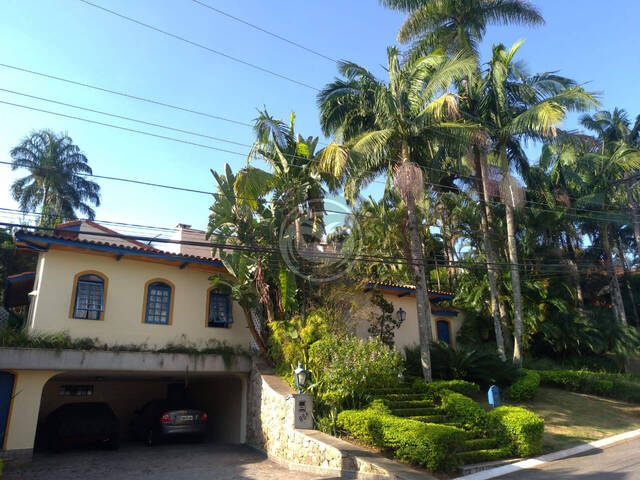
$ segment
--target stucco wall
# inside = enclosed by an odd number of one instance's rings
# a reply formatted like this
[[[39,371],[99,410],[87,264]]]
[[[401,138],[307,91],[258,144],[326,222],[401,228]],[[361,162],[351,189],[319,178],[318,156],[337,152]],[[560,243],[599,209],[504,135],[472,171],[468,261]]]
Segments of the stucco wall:
[[[237,304],[233,304],[234,324],[229,328],[209,328],[205,326],[206,318],[207,290],[211,285],[209,279],[211,272],[188,267],[183,269],[173,266],[124,258],[119,261],[105,256],[85,254],[52,249],[40,257],[36,276],[38,280],[37,295],[32,304],[32,314],[29,320],[29,329],[40,331],[68,331],[72,337],[92,337],[109,344],[146,344],[150,347],[161,347],[170,342],[184,343],[185,339],[204,346],[208,340],[224,341],[231,345],[249,347],[250,339],[244,312]],[[108,277],[104,317],[101,321],[68,318],[72,301],[74,277],[78,272],[95,269]],[[163,278],[175,284],[172,325],[146,324],[142,322],[143,306],[145,302],[144,291],[146,282],[155,278]]]
[[[419,334],[417,320],[416,302],[414,296],[406,296],[402,297],[392,294],[383,293],[383,297],[394,305],[394,310],[397,312],[400,307],[406,312],[406,319],[403,323],[400,328],[395,331],[395,346],[399,351],[403,352],[406,346],[413,346],[419,344]],[[359,318],[365,318],[357,323],[356,330],[356,334],[362,338],[366,338],[370,336],[368,329],[370,324],[366,319],[371,313],[380,314],[379,309],[371,304],[371,293],[357,293],[357,301],[362,307],[363,313]],[[450,322],[451,328],[451,343],[454,348],[456,345],[456,336],[463,322],[463,317],[461,312],[457,317],[449,316],[439,316],[432,313],[432,325],[433,339],[437,339],[436,321],[443,320]],[[438,309],[434,305],[433,309]]]
[[[33,447],[38,417],[37,413],[39,409],[42,395],[43,387],[49,379],[60,372],[52,371],[18,371],[11,372],[16,375],[15,394],[11,407],[6,442],[6,450],[26,450],[30,451]]]

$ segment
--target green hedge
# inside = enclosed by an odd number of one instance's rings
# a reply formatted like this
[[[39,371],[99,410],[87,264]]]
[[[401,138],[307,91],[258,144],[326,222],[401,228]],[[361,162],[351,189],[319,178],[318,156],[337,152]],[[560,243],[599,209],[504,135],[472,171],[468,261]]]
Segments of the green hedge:
[[[484,462],[503,459],[512,456],[511,447],[500,447],[502,448],[490,449],[486,449],[462,452],[458,453],[458,457],[463,464],[468,464]]]
[[[444,390],[440,394],[442,403],[441,404],[443,410],[448,419],[452,422],[458,424],[464,428],[483,427],[486,422],[486,412],[479,404],[470,398],[459,393]]]
[[[337,419],[339,428],[371,446],[391,449],[396,457],[405,461],[436,471],[447,471],[458,465],[459,459],[456,455],[457,448],[465,439],[467,435],[464,431],[458,428],[449,426],[425,423],[409,419],[396,417],[390,414],[388,409],[380,402],[375,402],[367,410],[346,410],[339,413]]]
[[[512,454],[524,457],[542,452],[542,443],[544,431],[544,420],[534,413],[525,409],[518,407],[501,406],[487,413],[487,430],[490,435],[496,437],[501,445],[510,445]]]
[[[508,397],[516,401],[524,401],[533,399],[538,391],[541,380],[541,376],[537,372],[531,371],[525,371],[523,376],[522,376],[508,388],[507,393]]]
[[[586,393],[628,401],[640,403],[640,383],[629,380],[626,376],[615,374],[599,373],[584,371],[562,370],[541,370],[536,372],[541,376],[541,384],[578,392]]]
[[[434,394],[443,390],[448,390],[468,396],[476,394],[480,392],[480,388],[477,384],[463,380],[438,380],[428,384],[421,378],[416,378],[412,385],[412,390],[417,393],[430,393]]]

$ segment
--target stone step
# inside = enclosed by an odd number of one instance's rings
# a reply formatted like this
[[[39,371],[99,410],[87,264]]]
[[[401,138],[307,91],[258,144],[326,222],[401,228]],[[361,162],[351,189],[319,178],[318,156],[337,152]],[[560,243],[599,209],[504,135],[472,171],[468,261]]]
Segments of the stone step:
[[[446,418],[444,415],[441,415],[435,414],[433,415],[429,415],[411,416],[407,418],[425,423],[441,423],[445,422]]]
[[[402,417],[423,416],[435,415],[440,413],[442,411],[438,408],[434,407],[426,407],[422,408],[407,408],[393,409],[391,413],[396,416]]]
[[[373,396],[375,399],[379,399],[391,401],[401,401],[424,400],[429,400],[430,398],[427,394],[421,393],[388,393],[390,394],[378,395]]]
[[[385,400],[386,405],[393,410],[397,409],[418,408],[436,408],[433,402],[428,400],[413,400],[393,401]]]

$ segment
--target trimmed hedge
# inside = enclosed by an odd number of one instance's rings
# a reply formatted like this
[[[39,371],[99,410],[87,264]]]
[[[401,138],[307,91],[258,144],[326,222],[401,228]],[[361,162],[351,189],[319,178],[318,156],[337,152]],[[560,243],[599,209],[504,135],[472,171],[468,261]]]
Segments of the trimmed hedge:
[[[442,404],[442,408],[448,419],[454,423],[458,424],[465,428],[482,427],[486,424],[486,412],[479,404],[470,398],[459,393],[448,391],[443,391],[440,393]]]
[[[615,374],[599,373],[584,371],[560,370],[542,370],[536,371],[540,376],[542,384],[567,390],[597,395],[625,401],[640,403],[640,383],[632,381],[626,376]]]
[[[467,440],[463,442],[462,451],[485,450],[494,449],[497,445],[497,439],[493,438],[480,438],[474,439]]]
[[[534,413],[525,409],[518,407],[501,406],[487,413],[487,428],[490,435],[496,437],[501,445],[510,445],[512,454],[524,457],[540,453],[542,450],[542,443],[544,431],[544,420]]]
[[[465,439],[467,435],[463,430],[455,427],[425,423],[409,419],[393,416],[385,406],[379,402],[375,402],[367,410],[346,410],[339,413],[337,419],[338,426],[349,434],[374,447],[391,449],[396,457],[405,461],[436,471],[447,471],[458,465],[459,459],[455,453],[457,448]]]
[[[443,390],[448,390],[468,396],[473,395],[480,392],[480,388],[477,384],[463,380],[437,380],[428,385],[422,378],[416,378],[412,385],[412,391],[419,393],[430,393],[434,394]]]
[[[522,376],[507,389],[507,394],[512,400],[519,401],[523,401],[530,400],[534,398],[539,388],[541,377],[537,372],[531,371],[525,371],[523,376]]]
[[[458,457],[463,464],[467,464],[484,462],[503,459],[511,456],[512,455],[510,447],[500,447],[502,448],[476,450],[463,452],[458,453]]]

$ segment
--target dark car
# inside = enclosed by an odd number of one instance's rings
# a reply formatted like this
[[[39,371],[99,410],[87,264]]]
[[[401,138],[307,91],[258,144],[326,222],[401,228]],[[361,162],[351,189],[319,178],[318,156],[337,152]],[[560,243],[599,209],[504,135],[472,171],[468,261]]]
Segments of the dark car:
[[[155,400],[147,403],[139,410],[135,411],[131,424],[132,433],[135,438],[144,440],[150,446],[171,438],[191,438],[197,441],[202,441],[206,433],[207,413],[197,408],[189,402],[171,402],[163,400]]]
[[[119,447],[119,422],[113,411],[108,404],[99,402],[93,403],[72,403],[63,405],[47,416],[44,425],[46,438],[49,449],[58,452],[70,446],[82,444],[98,444],[114,450]]]

